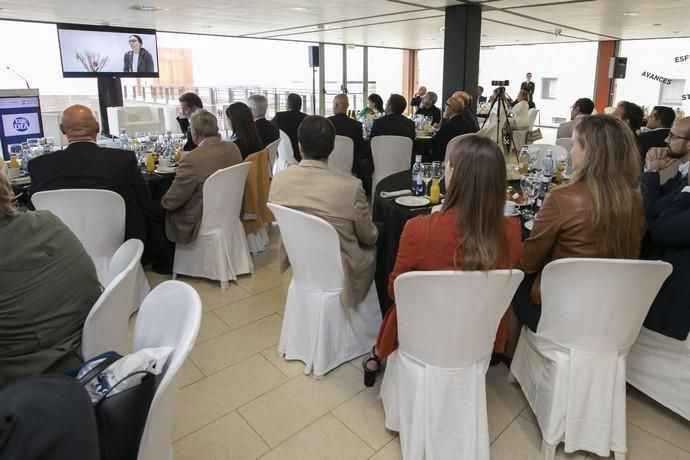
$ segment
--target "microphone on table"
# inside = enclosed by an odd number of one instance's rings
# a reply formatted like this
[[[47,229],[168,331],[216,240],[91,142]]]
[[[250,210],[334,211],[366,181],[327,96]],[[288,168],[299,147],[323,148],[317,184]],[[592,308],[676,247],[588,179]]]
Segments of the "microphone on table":
[[[27,89],[31,89],[31,88],[26,78],[25,78],[20,74],[13,69],[8,65],[7,64],[6,69],[10,71],[20,78],[24,81],[27,87]]]

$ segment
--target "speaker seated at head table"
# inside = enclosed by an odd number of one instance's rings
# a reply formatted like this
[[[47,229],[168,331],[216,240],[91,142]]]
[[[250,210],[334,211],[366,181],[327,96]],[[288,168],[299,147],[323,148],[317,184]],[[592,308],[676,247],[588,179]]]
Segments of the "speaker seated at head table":
[[[146,243],[147,226],[154,225],[162,220],[162,213],[151,200],[149,189],[140,172],[136,157],[133,152],[119,149],[100,147],[96,142],[100,125],[89,108],[81,105],[72,105],[64,111],[61,118],[60,128],[67,138],[69,143],[65,149],[32,159],[28,164],[28,170],[31,177],[30,194],[43,191],[74,188],[79,189],[106,189],[117,193],[125,200],[126,213],[125,239],[136,238]]]

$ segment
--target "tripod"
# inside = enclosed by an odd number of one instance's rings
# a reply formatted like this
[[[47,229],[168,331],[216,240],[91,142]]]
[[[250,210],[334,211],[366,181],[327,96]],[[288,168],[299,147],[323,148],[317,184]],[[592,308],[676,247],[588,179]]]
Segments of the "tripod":
[[[508,140],[508,149],[512,149],[515,153],[519,164],[519,157],[514,140],[512,128],[508,120],[508,115],[507,102],[505,92],[505,88],[499,87],[498,95],[491,104],[488,112],[489,116],[484,121],[481,128],[483,128],[491,117],[491,114],[495,105],[498,101],[497,112],[496,143],[504,149],[506,148],[502,138],[503,129],[506,128]],[[501,109],[505,115],[505,121],[504,126],[501,126]]]

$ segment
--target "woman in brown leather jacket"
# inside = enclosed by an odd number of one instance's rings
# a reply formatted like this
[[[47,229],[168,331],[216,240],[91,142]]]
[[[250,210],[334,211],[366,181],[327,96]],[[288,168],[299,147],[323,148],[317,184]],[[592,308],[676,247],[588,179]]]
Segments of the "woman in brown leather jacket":
[[[551,191],[538,214],[529,238],[525,241],[520,266],[527,276],[518,290],[513,300],[513,309],[520,321],[536,333],[541,312],[540,271],[550,262],[557,259],[578,257],[635,259],[639,257],[640,245],[646,226],[641,195],[637,189],[639,181],[639,154],[632,131],[618,119],[604,114],[584,117],[573,131],[571,157],[576,171],[570,184]]]

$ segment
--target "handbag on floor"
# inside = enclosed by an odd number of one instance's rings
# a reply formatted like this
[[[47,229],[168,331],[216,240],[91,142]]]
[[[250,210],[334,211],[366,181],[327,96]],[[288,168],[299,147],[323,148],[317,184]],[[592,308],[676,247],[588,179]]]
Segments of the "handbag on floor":
[[[537,128],[533,130],[527,133],[527,142],[532,143],[543,138],[540,128]]]
[[[91,398],[95,413],[99,440],[100,460],[136,460],[147,417],[158,383],[157,375],[147,370],[134,370],[123,376],[118,374],[113,381],[112,365],[125,358],[115,353],[107,353],[105,358],[101,356],[94,358],[83,366],[77,381],[86,388]]]

